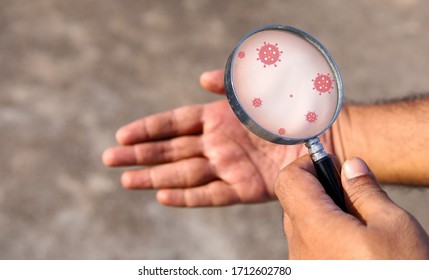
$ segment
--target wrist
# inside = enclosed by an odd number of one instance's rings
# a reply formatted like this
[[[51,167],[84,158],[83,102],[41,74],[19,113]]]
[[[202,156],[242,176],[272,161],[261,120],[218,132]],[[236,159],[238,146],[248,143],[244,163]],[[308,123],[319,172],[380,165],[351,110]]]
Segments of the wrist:
[[[331,147],[331,153],[337,157],[342,165],[348,157],[347,150],[346,142],[345,138],[350,131],[349,131],[351,123],[350,122],[350,116],[349,112],[350,106],[348,105],[344,105],[337,119],[333,124],[329,130],[329,139]]]

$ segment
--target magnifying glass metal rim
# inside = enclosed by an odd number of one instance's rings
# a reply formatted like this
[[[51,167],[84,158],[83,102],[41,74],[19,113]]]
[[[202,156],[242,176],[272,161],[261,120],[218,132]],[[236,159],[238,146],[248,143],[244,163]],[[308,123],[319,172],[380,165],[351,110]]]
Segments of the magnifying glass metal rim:
[[[344,93],[342,78],[337,65],[325,47],[317,40],[306,32],[290,26],[280,25],[266,25],[251,31],[242,39],[240,41],[229,57],[226,66],[224,79],[227,98],[231,107],[238,118],[248,129],[258,136],[268,141],[279,144],[286,144],[288,145],[302,143],[314,138],[328,130],[337,118],[341,110]],[[325,128],[316,134],[305,138],[290,138],[276,134],[268,130],[261,126],[249,115],[241,104],[235,90],[233,72],[233,66],[241,44],[254,34],[267,30],[275,30],[288,32],[296,35],[311,44],[322,54],[332,70],[337,90],[337,105],[335,113],[330,122]]]

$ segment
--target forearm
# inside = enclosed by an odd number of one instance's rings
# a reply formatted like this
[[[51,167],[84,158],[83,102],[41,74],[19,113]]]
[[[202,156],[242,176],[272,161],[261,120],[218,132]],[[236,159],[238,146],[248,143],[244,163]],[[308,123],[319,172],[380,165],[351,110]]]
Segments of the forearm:
[[[412,100],[400,101],[390,103],[373,105],[345,105],[338,119],[332,128],[332,139],[335,153],[343,163],[345,159],[356,155],[365,159],[373,170],[379,180],[384,183],[425,185],[429,186],[429,147],[428,143],[429,137],[429,97]]]

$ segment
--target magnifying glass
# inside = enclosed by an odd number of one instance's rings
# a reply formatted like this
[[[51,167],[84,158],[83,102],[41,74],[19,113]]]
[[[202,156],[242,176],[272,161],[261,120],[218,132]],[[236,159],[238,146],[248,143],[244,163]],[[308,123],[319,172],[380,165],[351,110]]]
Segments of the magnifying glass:
[[[231,107],[238,118],[251,132],[268,141],[280,144],[295,144],[304,143],[308,149],[316,169],[318,177],[326,192],[342,210],[346,211],[343,191],[339,174],[332,159],[325,151],[319,140],[318,136],[327,130],[333,124],[340,112],[343,100],[343,88],[341,76],[338,67],[326,49],[312,36],[294,27],[279,25],[270,25],[253,30],[240,41],[228,59],[225,72],[225,85],[227,97]]]

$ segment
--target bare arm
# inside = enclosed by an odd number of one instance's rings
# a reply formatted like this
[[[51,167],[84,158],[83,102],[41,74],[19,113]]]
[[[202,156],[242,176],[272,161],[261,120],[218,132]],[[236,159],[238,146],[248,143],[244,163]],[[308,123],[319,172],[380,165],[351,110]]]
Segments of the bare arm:
[[[366,105],[348,105],[344,107],[338,119],[331,130],[334,152],[343,163],[345,159],[355,156],[360,156],[366,160],[379,180],[384,183],[425,185],[429,187],[429,146],[427,142],[429,138],[429,98],[420,98],[412,100],[397,101],[384,104]]]

